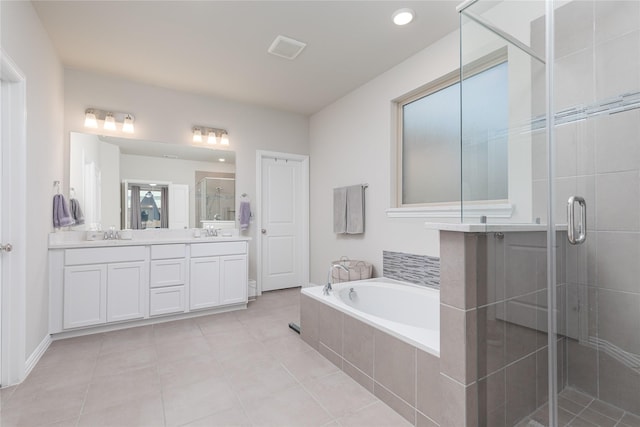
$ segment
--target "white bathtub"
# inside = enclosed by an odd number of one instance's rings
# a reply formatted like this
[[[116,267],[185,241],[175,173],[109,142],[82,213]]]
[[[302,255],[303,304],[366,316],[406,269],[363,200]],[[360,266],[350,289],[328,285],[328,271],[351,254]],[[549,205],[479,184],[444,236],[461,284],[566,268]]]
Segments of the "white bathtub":
[[[439,307],[440,299],[439,290],[419,286],[384,278],[373,279],[332,284],[333,290],[328,297],[322,294],[322,285],[302,289],[302,293],[312,298],[328,305],[416,347],[439,357],[440,346]]]

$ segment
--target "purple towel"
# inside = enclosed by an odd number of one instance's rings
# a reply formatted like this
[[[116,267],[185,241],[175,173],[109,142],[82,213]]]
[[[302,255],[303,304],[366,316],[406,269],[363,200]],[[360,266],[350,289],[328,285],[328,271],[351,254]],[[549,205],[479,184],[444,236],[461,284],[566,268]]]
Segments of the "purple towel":
[[[244,230],[248,229],[250,222],[251,213],[250,206],[250,201],[241,201],[239,210],[240,224],[240,230]]]
[[[75,224],[71,216],[66,202],[62,194],[56,194],[53,199],[53,224],[54,228],[58,228],[68,226]]]

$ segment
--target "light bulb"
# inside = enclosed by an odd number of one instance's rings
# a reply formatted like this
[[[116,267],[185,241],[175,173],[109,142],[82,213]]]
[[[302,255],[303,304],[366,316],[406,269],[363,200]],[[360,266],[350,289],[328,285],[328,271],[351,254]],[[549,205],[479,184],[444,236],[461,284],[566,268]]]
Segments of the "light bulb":
[[[103,126],[105,130],[116,130],[115,118],[114,117],[112,113],[108,113],[106,114],[104,122],[104,126]]]
[[[414,16],[414,11],[408,8],[404,8],[396,11],[392,16],[393,21],[396,25],[401,26],[408,24],[413,20]]]
[[[222,134],[220,140],[221,145],[229,146],[229,138],[227,133],[225,132],[223,133]]]
[[[129,115],[127,114],[124,120],[123,124],[122,131],[126,133],[133,133],[134,131],[133,118]]]
[[[199,128],[195,128],[193,132],[193,142],[202,142],[202,133],[200,129]]]
[[[207,142],[210,144],[214,145],[217,144],[217,137],[215,132],[213,131],[209,131],[208,136]]]
[[[96,116],[94,112],[90,110],[86,112],[84,125],[85,127],[96,128],[98,127]]]

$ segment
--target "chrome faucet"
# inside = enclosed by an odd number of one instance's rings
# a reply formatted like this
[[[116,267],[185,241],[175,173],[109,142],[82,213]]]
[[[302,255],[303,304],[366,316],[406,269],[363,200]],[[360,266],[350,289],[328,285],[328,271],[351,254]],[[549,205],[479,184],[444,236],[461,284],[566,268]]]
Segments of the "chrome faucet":
[[[337,267],[342,269],[348,273],[349,269],[343,265],[341,264],[332,264],[329,269],[327,279],[327,284],[324,286],[323,291],[323,295],[328,296],[330,291],[332,291],[331,278],[331,274],[333,269]]]

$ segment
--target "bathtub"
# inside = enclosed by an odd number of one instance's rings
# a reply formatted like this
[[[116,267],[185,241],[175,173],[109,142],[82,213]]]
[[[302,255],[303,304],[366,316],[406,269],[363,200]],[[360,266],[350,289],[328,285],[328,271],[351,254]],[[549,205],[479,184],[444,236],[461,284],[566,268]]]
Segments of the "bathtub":
[[[327,296],[323,295],[323,286],[316,286],[302,289],[303,294],[359,320],[400,340],[438,357],[440,352],[440,322],[439,307],[440,301],[439,290],[410,284],[386,278],[373,279],[333,284],[333,291]]]

